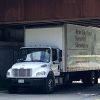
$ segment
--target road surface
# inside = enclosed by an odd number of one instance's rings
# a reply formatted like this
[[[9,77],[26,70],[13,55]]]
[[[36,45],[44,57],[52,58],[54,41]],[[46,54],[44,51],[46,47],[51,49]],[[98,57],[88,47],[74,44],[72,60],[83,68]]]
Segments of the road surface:
[[[75,84],[64,87],[60,87],[56,89],[56,91],[52,94],[43,94],[41,91],[40,93],[41,89],[35,92],[35,91],[28,92],[22,91],[20,93],[16,94],[9,94],[7,90],[1,91],[0,92],[0,100],[100,100],[100,82],[98,85],[92,86],[84,86],[83,84],[80,83],[76,84]]]

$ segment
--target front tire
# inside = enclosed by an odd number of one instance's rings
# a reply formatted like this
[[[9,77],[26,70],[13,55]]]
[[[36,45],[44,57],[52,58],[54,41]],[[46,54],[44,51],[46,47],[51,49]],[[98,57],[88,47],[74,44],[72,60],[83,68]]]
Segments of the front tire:
[[[54,79],[52,76],[48,76],[46,80],[45,87],[45,92],[48,93],[53,93],[55,84]]]
[[[8,88],[8,92],[12,94],[18,93],[18,88],[16,87],[12,87],[14,86]]]

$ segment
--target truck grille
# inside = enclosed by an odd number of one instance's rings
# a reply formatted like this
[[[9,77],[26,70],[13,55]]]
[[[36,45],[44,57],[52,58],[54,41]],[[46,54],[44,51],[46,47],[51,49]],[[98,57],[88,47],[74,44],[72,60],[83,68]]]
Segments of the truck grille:
[[[13,76],[16,77],[31,77],[32,75],[32,69],[13,69]]]

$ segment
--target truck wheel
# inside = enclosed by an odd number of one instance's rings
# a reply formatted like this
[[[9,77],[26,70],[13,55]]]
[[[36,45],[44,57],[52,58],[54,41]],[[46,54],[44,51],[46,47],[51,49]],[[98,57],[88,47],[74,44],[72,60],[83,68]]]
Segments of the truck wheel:
[[[87,77],[82,79],[82,80],[85,85],[93,85],[97,83],[97,79],[96,76],[95,71],[91,71],[87,76]]]
[[[54,83],[55,85],[54,80],[54,78],[52,76],[48,76],[46,80],[45,91],[47,93],[53,93],[54,89]]]
[[[8,90],[8,92],[12,94],[17,93],[18,93],[18,88],[16,87],[9,87]]]

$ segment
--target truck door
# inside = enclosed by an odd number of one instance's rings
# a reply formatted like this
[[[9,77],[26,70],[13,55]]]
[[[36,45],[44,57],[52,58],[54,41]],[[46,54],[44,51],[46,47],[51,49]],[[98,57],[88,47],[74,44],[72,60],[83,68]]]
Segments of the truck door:
[[[60,64],[58,58],[59,58],[58,51],[57,49],[52,49],[52,63],[53,61],[52,67],[51,67],[53,71],[55,76],[59,76],[60,74],[60,70],[59,66]]]

